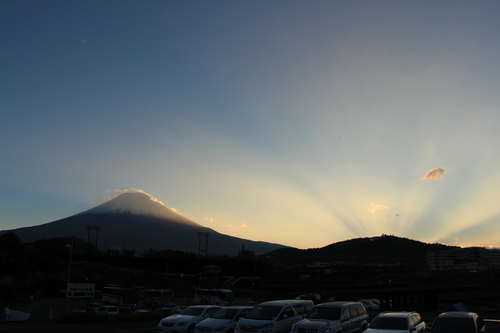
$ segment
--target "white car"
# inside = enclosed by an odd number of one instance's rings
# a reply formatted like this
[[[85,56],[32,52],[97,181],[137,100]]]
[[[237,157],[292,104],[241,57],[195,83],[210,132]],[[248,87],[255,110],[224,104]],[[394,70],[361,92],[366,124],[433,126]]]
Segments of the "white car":
[[[119,313],[119,309],[117,306],[111,305],[103,305],[105,306],[101,306],[96,312],[98,314],[114,315],[118,315]]]
[[[188,307],[178,314],[172,315],[168,317],[161,319],[158,325],[157,333],[193,333],[196,325],[203,320],[208,318],[215,314],[222,306],[208,305],[197,305]]]
[[[246,315],[254,306],[228,306],[220,309],[211,317],[197,324],[195,328],[195,333],[233,333],[237,323],[239,319]]]
[[[376,316],[371,322],[365,332],[366,333],[424,333],[426,330],[426,325],[421,316],[416,312],[383,312]]]

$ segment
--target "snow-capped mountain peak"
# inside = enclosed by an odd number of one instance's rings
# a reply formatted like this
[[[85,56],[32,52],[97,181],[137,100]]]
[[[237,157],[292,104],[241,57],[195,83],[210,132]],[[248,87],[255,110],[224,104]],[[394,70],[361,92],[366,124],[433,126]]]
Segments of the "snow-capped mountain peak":
[[[142,215],[156,217],[199,226],[198,224],[188,219],[177,213],[152,196],[145,192],[138,190],[131,191],[127,191],[108,201],[94,208],[81,213],[82,214],[105,214],[109,213],[120,214]]]

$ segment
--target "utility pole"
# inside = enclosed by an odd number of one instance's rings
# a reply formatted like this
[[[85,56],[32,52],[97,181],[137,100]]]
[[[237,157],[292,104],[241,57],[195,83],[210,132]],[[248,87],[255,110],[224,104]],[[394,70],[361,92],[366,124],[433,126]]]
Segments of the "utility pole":
[[[90,253],[90,230],[95,230],[96,232],[96,238],[95,245],[97,251],[98,241],[98,236],[99,230],[103,229],[102,228],[101,226],[93,226],[89,225],[84,228],[88,230],[88,253]]]
[[[208,236],[211,234],[207,232],[197,232],[197,233],[199,240],[199,256],[201,256],[201,253],[204,252],[206,257],[208,257]],[[205,236],[205,249],[206,250],[202,251],[201,244],[201,237],[204,236]]]

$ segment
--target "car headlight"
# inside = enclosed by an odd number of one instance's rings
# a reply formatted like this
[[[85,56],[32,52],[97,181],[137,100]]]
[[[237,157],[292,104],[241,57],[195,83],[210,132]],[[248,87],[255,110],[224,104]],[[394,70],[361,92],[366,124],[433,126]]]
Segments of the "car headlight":
[[[179,326],[184,326],[189,322],[185,321],[182,321],[184,322],[180,322],[176,325]]]
[[[216,327],[213,331],[215,332],[219,332],[224,330],[226,328],[223,326],[218,326],[220,327]]]

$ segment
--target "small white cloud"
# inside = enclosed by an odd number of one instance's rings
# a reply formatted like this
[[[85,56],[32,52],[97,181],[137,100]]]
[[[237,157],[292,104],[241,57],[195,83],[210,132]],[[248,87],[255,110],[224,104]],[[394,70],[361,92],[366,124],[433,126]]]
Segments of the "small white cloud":
[[[373,214],[380,210],[387,210],[390,208],[386,206],[381,204],[376,204],[370,203],[371,206],[367,211]]]
[[[420,179],[425,180],[438,180],[442,178],[442,176],[446,169],[444,168],[439,167],[430,170]]]
[[[209,217],[205,217],[205,221],[208,223],[213,224],[214,222],[214,218],[210,217],[209,219]]]
[[[173,212],[178,213],[177,209],[175,208],[170,208]]]
[[[241,227],[243,228],[247,228],[248,227],[245,223],[241,223]]]

